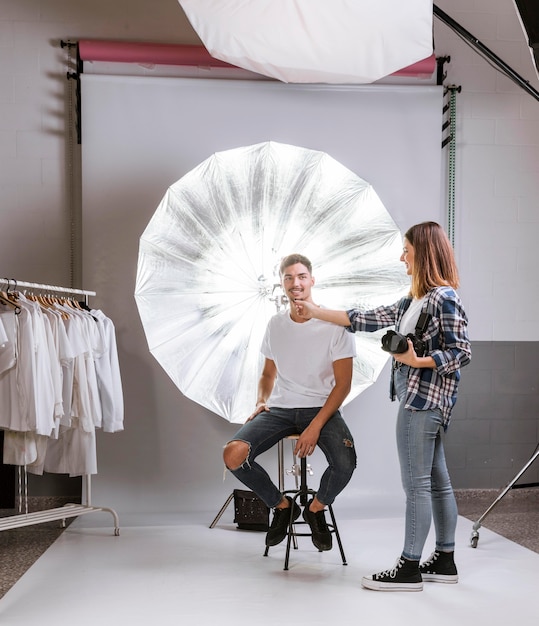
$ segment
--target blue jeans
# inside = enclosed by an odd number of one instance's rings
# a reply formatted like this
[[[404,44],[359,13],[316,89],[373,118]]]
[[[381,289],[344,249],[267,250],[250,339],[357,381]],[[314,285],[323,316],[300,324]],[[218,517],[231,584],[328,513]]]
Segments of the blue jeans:
[[[396,435],[402,482],[406,497],[405,541],[402,556],[412,560],[420,560],[433,518],[436,532],[436,549],[440,551],[454,551],[457,517],[457,506],[447,468],[441,435],[443,429],[440,409],[426,410],[411,410],[404,407],[409,367],[405,366],[395,371],[395,387],[400,403],[397,419]]]
[[[308,408],[292,409],[271,407],[269,411],[260,413],[252,420],[243,425],[231,439],[243,441],[249,444],[248,457],[240,467],[229,471],[251,490],[271,508],[276,506],[282,500],[282,494],[263,467],[255,461],[256,457],[266,451],[283,438],[293,434],[302,433],[319,411],[319,408]],[[321,478],[317,498],[323,504],[330,505],[348,483],[356,466],[357,459],[352,436],[340,412],[336,412],[323,427],[317,444],[326,456],[328,466]]]

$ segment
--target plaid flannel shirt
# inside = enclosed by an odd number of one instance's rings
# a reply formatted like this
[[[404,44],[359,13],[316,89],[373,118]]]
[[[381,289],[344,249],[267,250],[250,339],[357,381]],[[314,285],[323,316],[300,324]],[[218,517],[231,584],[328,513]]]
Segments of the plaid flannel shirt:
[[[427,368],[410,368],[405,407],[414,410],[423,410],[438,408],[442,411],[444,429],[448,428],[452,409],[456,401],[461,368],[471,361],[471,348],[467,330],[467,317],[458,295],[451,287],[441,286],[429,291],[421,310],[430,314],[431,319],[425,332],[421,338],[426,344],[426,354],[434,359],[436,365],[435,369]],[[398,332],[400,322],[412,299],[408,296],[389,306],[381,306],[366,312],[355,309],[347,311],[351,324],[347,329],[351,332],[361,331],[372,332],[394,325]],[[390,394],[391,399],[395,401],[395,395],[393,382],[394,368],[392,368]]]

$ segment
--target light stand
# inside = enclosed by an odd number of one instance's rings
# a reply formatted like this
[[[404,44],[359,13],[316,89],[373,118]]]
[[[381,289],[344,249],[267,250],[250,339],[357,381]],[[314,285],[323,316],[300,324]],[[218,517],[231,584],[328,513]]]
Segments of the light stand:
[[[533,455],[516,475],[507,485],[497,498],[483,514],[474,524],[471,536],[471,546],[476,549],[479,538],[479,534],[478,530],[481,526],[481,523],[501,499],[512,489],[535,487],[539,486],[539,483],[529,483],[516,485],[517,480],[521,477],[539,456],[539,443]]]

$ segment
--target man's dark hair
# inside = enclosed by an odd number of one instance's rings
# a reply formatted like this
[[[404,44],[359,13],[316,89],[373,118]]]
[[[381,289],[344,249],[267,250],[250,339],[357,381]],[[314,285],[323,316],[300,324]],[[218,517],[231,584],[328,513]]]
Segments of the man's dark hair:
[[[312,266],[311,262],[308,258],[303,255],[296,253],[288,255],[282,258],[280,265],[279,272],[280,276],[282,276],[286,268],[292,265],[299,263],[303,264],[308,270],[312,276]]]

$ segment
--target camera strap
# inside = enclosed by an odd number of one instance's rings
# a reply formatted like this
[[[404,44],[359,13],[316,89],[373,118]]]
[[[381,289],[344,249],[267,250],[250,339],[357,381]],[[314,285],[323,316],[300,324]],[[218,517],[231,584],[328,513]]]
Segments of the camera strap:
[[[416,337],[421,338],[427,329],[430,322],[432,315],[424,311],[420,315],[416,324],[414,333]]]

